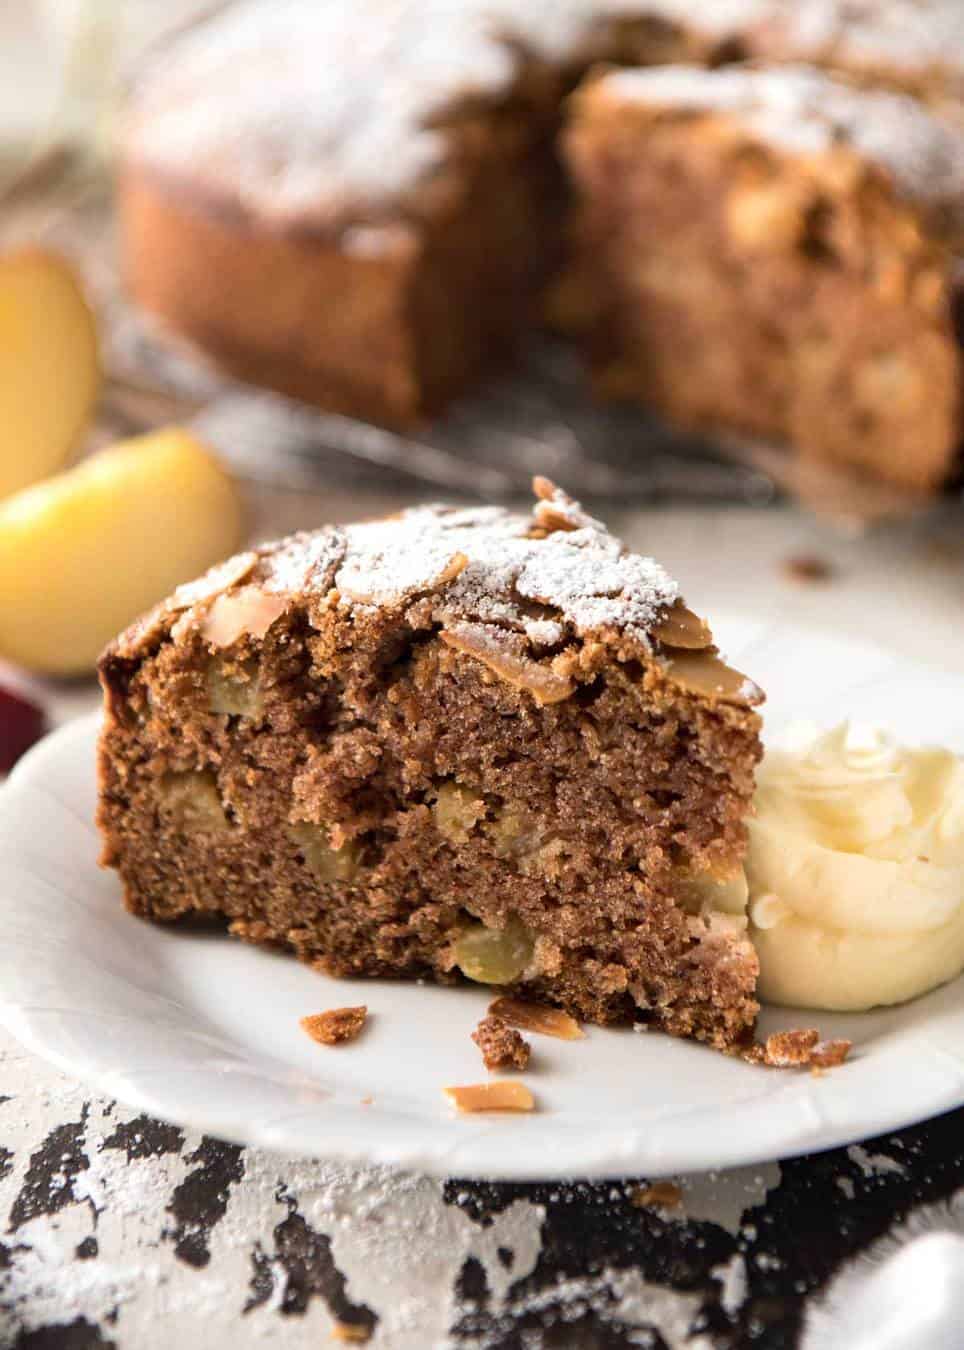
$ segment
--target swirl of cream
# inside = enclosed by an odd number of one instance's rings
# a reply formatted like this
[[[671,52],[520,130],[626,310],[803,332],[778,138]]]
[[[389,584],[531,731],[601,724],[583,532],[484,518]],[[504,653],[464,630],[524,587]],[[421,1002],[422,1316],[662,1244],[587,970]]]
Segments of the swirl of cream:
[[[784,748],[771,750],[761,766],[747,864],[752,938],[761,962],[760,993],[769,1002],[838,1010],[854,1010],[906,1000],[956,976],[964,967],[964,762],[944,748],[904,749],[875,729],[844,724],[822,734],[800,728]]]

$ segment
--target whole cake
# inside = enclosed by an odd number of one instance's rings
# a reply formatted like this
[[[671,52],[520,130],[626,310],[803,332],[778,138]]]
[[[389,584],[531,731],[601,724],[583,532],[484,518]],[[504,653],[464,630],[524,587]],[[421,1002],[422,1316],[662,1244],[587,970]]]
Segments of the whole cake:
[[[721,662],[707,626],[682,605],[676,584],[653,560],[634,554],[550,483],[536,479],[538,502],[528,517],[493,508],[422,507],[385,520],[303,534],[236,557],[179,590],[114,642],[100,663],[107,711],[100,749],[102,861],[119,870],[131,912],[160,922],[212,915],[249,942],[280,944],[332,974],[471,979],[543,999],[591,1021],[639,1020],[725,1048],[747,1039],[756,1016],[757,958],[746,936],[745,826],[760,749],[757,686]]]
[[[598,61],[632,65],[695,62],[708,66],[760,56],[775,63],[804,59],[953,106],[964,88],[964,7],[956,0],[899,0],[893,4],[840,0],[482,0],[244,0],[216,11],[172,40],[136,72],[123,136],[118,195],[126,278],[136,299],[164,323],[243,377],[339,412],[402,427],[436,413],[506,357],[539,316],[544,289],[563,252],[566,189],[555,151],[562,100]]]
[[[579,199],[571,289],[581,293],[594,377],[601,393],[638,399],[687,427],[733,429],[793,443],[806,456],[871,470],[909,488],[932,489],[948,476],[964,435],[964,356],[956,327],[961,255],[964,251],[964,139],[907,96],[855,88],[811,68],[743,69],[666,68],[615,72],[589,84],[576,98],[565,148]]]

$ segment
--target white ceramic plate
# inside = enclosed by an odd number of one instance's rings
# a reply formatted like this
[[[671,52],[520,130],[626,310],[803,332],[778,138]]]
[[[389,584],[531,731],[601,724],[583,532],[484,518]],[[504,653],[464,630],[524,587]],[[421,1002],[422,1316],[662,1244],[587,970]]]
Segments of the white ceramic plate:
[[[116,875],[99,869],[93,823],[95,718],[56,732],[21,762],[0,797],[0,1019],[28,1047],[101,1090],[147,1112],[231,1139],[291,1153],[404,1166],[438,1174],[514,1178],[658,1174],[751,1163],[837,1145],[909,1123],[964,1103],[964,979],[904,1007],[857,1016],[764,1012],[763,1031],[815,1022],[826,1035],[851,1037],[857,1048],[851,1061],[822,1077],[752,1067],[659,1034],[589,1028],[586,1040],[568,1043],[537,1037],[528,1080],[541,1108],[529,1116],[454,1116],[441,1092],[443,1085],[479,1081],[486,1077],[469,1035],[489,1002],[487,990],[331,980],[292,961],[217,935],[198,935],[152,926],[124,913]],[[807,716],[828,724],[850,714],[889,726],[906,741],[938,740],[964,752],[960,680],[825,633],[732,619],[714,624],[730,657],[771,692],[766,718],[770,735],[790,717]],[[372,1023],[352,1047],[329,1049],[313,1044],[297,1026],[303,1014],[356,1002],[368,1003]]]

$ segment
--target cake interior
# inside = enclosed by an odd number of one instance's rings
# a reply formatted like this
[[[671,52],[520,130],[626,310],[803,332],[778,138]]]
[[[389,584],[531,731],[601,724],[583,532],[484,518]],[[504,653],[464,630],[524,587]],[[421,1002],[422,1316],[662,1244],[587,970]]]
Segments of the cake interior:
[[[706,696],[716,677],[712,654],[679,651],[673,681],[666,662],[621,655],[588,638],[570,646],[572,691],[567,698],[530,669],[521,684],[497,677],[483,660],[451,645],[416,604],[400,617],[372,611],[349,627],[293,607],[258,640],[246,634],[228,650],[215,651],[197,634],[172,640],[169,622],[140,656],[108,655],[103,665],[109,721],[102,752],[103,861],[120,869],[131,911],[161,921],[214,916],[245,940],[280,944],[331,974],[474,979],[558,1004],[580,1017],[603,1023],[641,1017],[671,1032],[726,1046],[748,1035],[755,1016],[756,958],[746,938],[741,863],[758,743],[758,717],[744,703]]]
[[[914,208],[899,201],[882,175],[846,153],[818,168],[740,133],[722,119],[647,110],[590,93],[583,99],[584,114],[568,135],[569,157],[582,198],[571,306],[587,317],[594,379],[601,394],[649,402],[683,426],[712,430],[722,426],[794,444],[812,458],[862,467],[911,488],[930,489],[944,479],[960,427],[960,353],[955,339],[946,249],[925,236]]]

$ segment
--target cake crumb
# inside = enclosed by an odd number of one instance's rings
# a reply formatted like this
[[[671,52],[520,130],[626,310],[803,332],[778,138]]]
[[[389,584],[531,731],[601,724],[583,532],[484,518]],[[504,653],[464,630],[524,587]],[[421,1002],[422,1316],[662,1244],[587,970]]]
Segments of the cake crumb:
[[[774,1067],[793,1067],[809,1065],[812,1052],[819,1040],[819,1033],[814,1029],[802,1029],[775,1033],[767,1037],[764,1047],[765,1062]]]
[[[782,566],[783,575],[787,580],[804,585],[824,584],[833,579],[834,569],[830,563],[815,555],[796,555],[786,559]]]
[[[584,1033],[575,1019],[560,1009],[511,997],[504,996],[495,1000],[488,1009],[490,1015],[501,1020],[510,1026],[567,1040],[584,1039]]]
[[[742,1047],[737,1053],[747,1063],[775,1068],[809,1068],[819,1076],[823,1070],[839,1066],[847,1059],[853,1042],[843,1039],[820,1041],[819,1030],[811,1029],[795,1029],[771,1034],[764,1042]]]
[[[635,1207],[657,1207],[667,1209],[677,1208],[680,1204],[682,1199],[682,1190],[680,1186],[670,1181],[658,1181],[645,1186],[638,1186],[633,1188],[629,1194],[630,1203]]]
[[[519,1031],[509,1026],[507,1022],[497,1016],[489,1015],[481,1020],[471,1037],[481,1051],[485,1068],[489,1070],[512,1067],[524,1070],[529,1063],[531,1048]]]
[[[532,1093],[525,1085],[517,1081],[491,1081],[486,1083],[444,1087],[443,1092],[452,1104],[462,1113],[493,1111],[527,1112],[534,1110],[535,1102]]]
[[[314,1040],[323,1045],[335,1045],[355,1039],[361,1031],[367,1019],[367,1006],[360,1006],[336,1008],[300,1018],[301,1028]]]
[[[853,1043],[845,1039],[833,1039],[819,1042],[811,1051],[810,1063],[812,1067],[821,1070],[838,1066],[846,1061]]]

